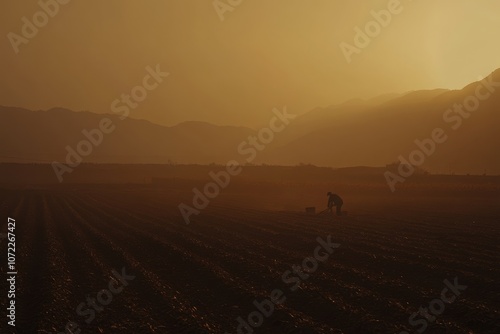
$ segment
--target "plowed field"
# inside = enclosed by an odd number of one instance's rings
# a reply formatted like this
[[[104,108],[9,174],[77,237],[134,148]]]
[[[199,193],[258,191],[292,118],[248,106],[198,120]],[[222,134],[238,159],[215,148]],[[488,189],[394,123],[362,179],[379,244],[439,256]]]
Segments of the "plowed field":
[[[378,205],[376,199],[365,205],[346,199],[347,216],[307,215],[295,210],[272,206],[280,199],[258,202],[236,193],[219,198],[186,226],[177,208],[181,198],[190,197],[164,187],[125,186],[83,186],[0,191],[1,233],[7,233],[7,217],[15,218],[17,253],[16,329],[18,333],[61,333],[70,321],[74,329],[66,333],[194,333],[237,333],[238,317],[247,320],[248,315],[258,309],[252,303],[266,300],[274,289],[281,289],[286,298],[260,326],[251,329],[256,333],[399,333],[404,330],[412,332],[423,327],[410,324],[409,317],[440,296],[447,279],[468,287],[451,303],[445,303],[445,309],[426,325],[425,333],[500,333],[500,232],[498,206],[483,201],[418,199]],[[326,240],[328,236],[341,246],[294,290],[282,278],[282,274],[314,253],[318,236]],[[113,273],[123,271],[132,277],[119,293],[113,294],[109,305],[84,306],[85,316],[77,313],[78,306],[108,287],[124,285]],[[7,300],[6,256],[2,255],[1,297],[3,314]],[[1,333],[12,331],[4,315],[0,325]],[[2,254],[6,254],[7,243],[4,239],[1,243]]]

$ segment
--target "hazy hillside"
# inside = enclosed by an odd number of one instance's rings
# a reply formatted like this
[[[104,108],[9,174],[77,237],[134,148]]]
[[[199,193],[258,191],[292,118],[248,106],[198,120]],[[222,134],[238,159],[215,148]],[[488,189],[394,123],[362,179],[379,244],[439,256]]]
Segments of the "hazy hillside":
[[[302,163],[336,167],[359,166],[383,166],[397,160],[400,154],[407,158],[417,147],[414,141],[429,138],[434,128],[442,128],[449,139],[443,144],[437,145],[435,154],[429,157],[423,167],[432,172],[454,173],[500,174],[500,158],[497,153],[500,133],[497,129],[500,122],[500,90],[481,103],[480,107],[455,130],[443,118],[445,111],[457,104],[462,104],[467,97],[474,94],[479,83],[473,83],[458,91],[438,90],[420,91],[399,95],[386,95],[368,100],[352,100],[340,105],[324,108],[318,108],[296,118],[253,162],[287,165],[294,165]],[[0,107],[0,122],[4,125],[0,137],[0,162],[48,162],[65,160],[67,144],[73,148],[84,138],[82,130],[96,128],[103,117],[109,117],[116,127],[113,133],[105,135],[102,142],[83,162],[128,163],[164,163],[172,161],[182,163],[223,163],[233,159],[242,160],[237,151],[238,145],[256,131],[249,128],[211,125],[203,122],[185,122],[173,127],[165,127],[141,120],[129,119],[122,120],[112,115],[100,115],[88,112],[74,112],[63,109],[52,109],[48,111],[32,111],[18,108]],[[500,82],[500,69],[493,74],[496,81]]]
[[[315,110],[295,122],[294,127],[300,127],[302,122],[309,126],[312,119],[323,120],[322,125],[316,124],[318,128],[288,143],[267,152],[259,158],[266,162],[291,164],[310,163],[322,166],[333,166],[338,167],[360,165],[382,166],[398,159],[399,154],[407,157],[416,147],[414,140],[429,138],[434,128],[442,128],[448,136],[448,140],[443,144],[437,146],[436,153],[429,157],[423,167],[433,172],[480,173],[500,173],[500,158],[497,153],[500,134],[498,130],[500,102],[500,90],[496,91],[488,100],[482,102],[479,108],[455,131],[450,127],[455,123],[446,123],[443,118],[445,111],[458,103],[462,104],[467,97],[474,94],[478,83],[474,83],[458,91],[440,90],[413,92],[374,106],[364,104],[341,106],[325,110]],[[500,69],[493,74],[496,81],[500,83]]]
[[[237,154],[237,144],[246,138],[253,130],[240,127],[222,127],[200,122],[186,122],[173,127],[164,127],[142,120],[128,119],[122,120],[113,115],[101,115],[88,112],[74,112],[63,109],[52,109],[48,111],[33,111],[16,108],[0,107],[0,122],[4,125],[0,135],[0,161],[23,162],[29,161],[40,162],[64,161],[67,153],[65,147],[68,145],[75,149],[79,142],[86,139],[81,130],[97,128],[102,118],[110,118],[116,127],[112,133],[104,135],[102,143],[86,158],[84,162],[153,163],[179,162],[190,163],[210,163],[214,161],[221,161]]]

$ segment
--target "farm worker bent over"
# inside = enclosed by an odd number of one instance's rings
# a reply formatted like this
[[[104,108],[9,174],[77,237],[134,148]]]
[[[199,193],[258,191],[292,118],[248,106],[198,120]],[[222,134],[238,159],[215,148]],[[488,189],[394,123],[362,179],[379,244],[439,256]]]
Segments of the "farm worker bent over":
[[[342,213],[341,209],[343,205],[343,201],[341,197],[338,195],[331,192],[329,192],[327,193],[328,199],[328,204],[327,204],[329,212],[333,212],[332,211],[333,206],[336,206],[336,213],[339,217]]]

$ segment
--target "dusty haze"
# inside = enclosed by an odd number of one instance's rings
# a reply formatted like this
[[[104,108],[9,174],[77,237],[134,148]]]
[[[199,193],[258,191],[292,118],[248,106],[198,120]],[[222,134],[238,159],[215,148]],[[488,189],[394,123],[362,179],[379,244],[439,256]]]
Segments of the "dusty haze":
[[[355,2],[321,0],[316,1],[262,0],[245,1],[221,21],[210,1],[151,1],[115,0],[105,1],[88,0],[70,2],[26,45],[21,45],[17,56],[6,36],[0,45],[2,82],[0,93],[0,104],[37,110],[58,107],[109,114],[111,101],[137,84],[142,79],[146,65],[159,64],[172,76],[134,112],[134,117],[169,126],[188,120],[206,121],[219,125],[240,125],[256,127],[266,123],[273,107],[286,105],[296,113],[303,113],[317,107],[324,107],[354,98],[367,98],[386,93],[400,93],[414,90],[437,88],[460,88],[500,67],[497,34],[500,29],[500,3],[492,1],[444,0],[400,1],[404,9],[362,53],[354,56],[351,65],[347,63],[338,45],[343,42],[353,43],[355,26],[363,27],[371,18],[369,11],[386,9],[388,0]],[[36,1],[4,2],[0,6],[0,31],[20,33],[23,16],[31,16],[40,9]]]

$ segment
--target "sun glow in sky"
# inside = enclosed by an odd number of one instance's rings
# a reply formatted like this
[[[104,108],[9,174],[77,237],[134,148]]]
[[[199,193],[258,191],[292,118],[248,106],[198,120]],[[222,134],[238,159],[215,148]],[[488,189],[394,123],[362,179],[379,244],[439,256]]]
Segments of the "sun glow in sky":
[[[336,104],[354,98],[366,98],[388,93],[400,93],[419,89],[460,88],[500,67],[498,35],[500,28],[500,2],[491,0],[401,0],[402,12],[392,17],[390,24],[348,63],[339,46],[343,42],[353,44],[356,26],[363,28],[372,19],[371,12],[387,9],[389,0],[352,1],[330,0],[303,1],[299,0],[245,0],[221,21],[211,1],[137,0],[88,0],[69,2],[27,45],[21,45],[19,54],[15,54],[7,37],[0,45],[2,82],[0,105],[18,106],[33,109],[46,109],[57,106],[110,114],[110,102],[141,82],[146,67],[158,64],[172,75],[129,116],[165,125],[173,125],[186,120],[199,120],[222,124],[257,126],[268,121],[272,108],[287,105],[290,111],[301,114],[316,107]],[[40,8],[37,1],[4,1],[0,6],[0,30],[6,37],[9,32],[21,33],[22,16],[31,17]]]
[[[464,1],[452,11],[445,2],[438,2],[430,17],[428,29],[429,47],[430,52],[433,56],[432,69],[435,73],[435,78],[443,87],[458,89],[481,77],[485,76],[499,66],[499,53],[500,49],[495,39],[500,26],[499,3],[492,1],[483,1],[477,2]]]

